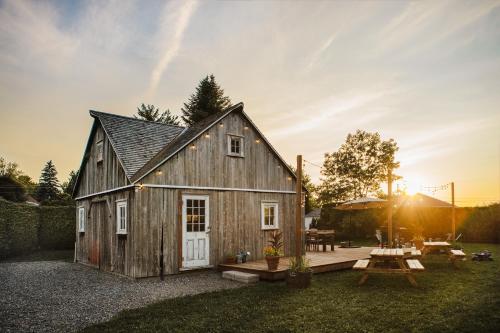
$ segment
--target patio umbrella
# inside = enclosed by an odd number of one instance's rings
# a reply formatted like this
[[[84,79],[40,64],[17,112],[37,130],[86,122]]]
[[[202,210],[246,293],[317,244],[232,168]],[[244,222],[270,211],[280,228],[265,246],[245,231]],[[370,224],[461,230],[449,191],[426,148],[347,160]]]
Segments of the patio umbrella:
[[[382,199],[376,198],[364,197],[358,199],[347,201],[334,208],[340,210],[345,210],[349,211],[349,224],[351,224],[351,210],[361,210],[373,208],[383,208],[387,206],[388,201]],[[351,247],[350,239],[348,246]]]

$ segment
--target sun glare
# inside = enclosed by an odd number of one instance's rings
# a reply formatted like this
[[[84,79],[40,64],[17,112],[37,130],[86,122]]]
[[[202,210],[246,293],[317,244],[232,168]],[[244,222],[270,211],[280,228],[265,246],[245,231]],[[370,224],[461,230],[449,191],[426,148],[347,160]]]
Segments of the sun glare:
[[[407,176],[409,177],[404,177],[402,181],[398,185],[400,189],[401,190],[405,192],[409,195],[415,195],[416,193],[423,192],[424,190],[424,185],[425,183],[421,177],[415,176]]]

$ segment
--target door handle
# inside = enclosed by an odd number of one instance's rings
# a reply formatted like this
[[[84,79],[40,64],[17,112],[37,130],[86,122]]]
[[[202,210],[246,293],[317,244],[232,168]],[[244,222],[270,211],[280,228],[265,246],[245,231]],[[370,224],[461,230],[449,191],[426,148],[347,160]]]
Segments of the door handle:
[[[211,229],[211,228],[209,225],[207,228],[206,234],[210,233]]]

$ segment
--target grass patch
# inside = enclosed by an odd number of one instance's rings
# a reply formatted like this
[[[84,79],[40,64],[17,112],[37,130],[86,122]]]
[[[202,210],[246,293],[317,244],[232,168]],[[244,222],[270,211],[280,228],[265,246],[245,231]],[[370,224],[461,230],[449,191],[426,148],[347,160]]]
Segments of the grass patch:
[[[357,332],[500,332],[500,245],[484,244],[465,244],[465,250],[468,254],[486,248],[492,251],[495,258],[494,262],[474,262],[470,260],[461,263],[461,269],[457,270],[448,262],[446,256],[430,255],[422,260],[427,272],[416,275],[419,287],[413,288],[404,277],[399,275],[372,275],[364,286],[357,286],[361,273],[350,270],[314,275],[311,289],[295,291],[287,289],[284,283],[262,283],[244,288],[167,300],[139,309],[123,311],[110,321],[89,327],[84,332],[129,332],[133,331],[168,332]]]
[[[35,252],[14,257],[2,261],[5,262],[18,262],[39,261],[63,261],[72,262],[74,258],[74,250],[41,250]]]

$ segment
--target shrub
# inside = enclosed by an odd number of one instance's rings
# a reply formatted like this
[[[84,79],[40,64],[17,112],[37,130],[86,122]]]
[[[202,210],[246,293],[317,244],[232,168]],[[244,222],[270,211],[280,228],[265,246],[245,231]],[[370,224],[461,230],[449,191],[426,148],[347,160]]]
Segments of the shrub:
[[[40,221],[39,244],[42,249],[70,249],[74,247],[76,228],[75,223],[75,207],[71,206],[42,206],[40,209],[41,217]]]
[[[14,203],[0,199],[0,258],[4,258],[15,255],[26,253],[35,250],[38,246],[38,226],[39,216],[38,207]]]
[[[76,224],[75,207],[71,206],[50,207],[38,206],[39,207],[21,203],[14,203],[0,198],[0,257],[1,259],[31,252],[37,249],[72,249],[74,245]]]

